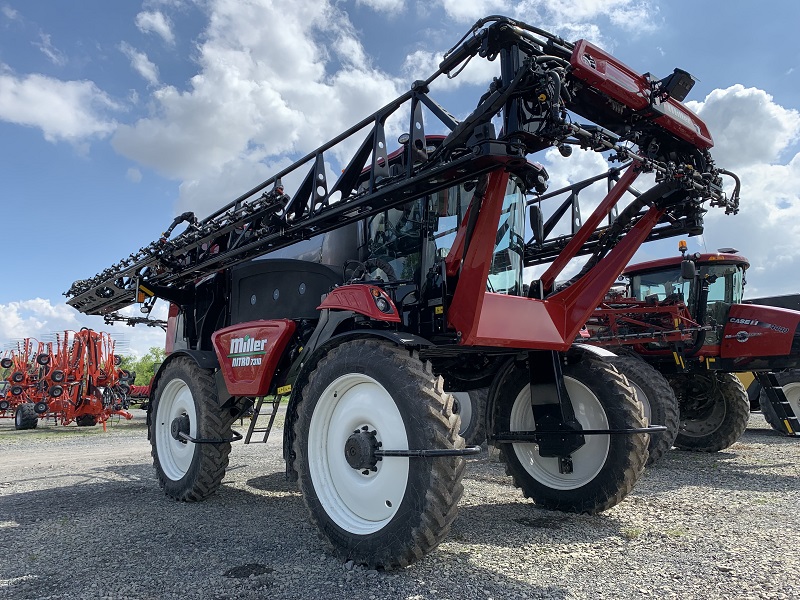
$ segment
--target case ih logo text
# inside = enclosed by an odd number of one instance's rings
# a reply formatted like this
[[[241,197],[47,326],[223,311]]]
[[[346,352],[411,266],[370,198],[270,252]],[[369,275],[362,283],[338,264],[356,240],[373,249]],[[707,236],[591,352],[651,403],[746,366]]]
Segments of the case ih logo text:
[[[265,349],[267,343],[267,339],[255,339],[247,335],[242,338],[232,338],[230,341],[230,348],[228,358],[232,359],[232,367],[256,366],[261,364],[261,355],[266,354]]]

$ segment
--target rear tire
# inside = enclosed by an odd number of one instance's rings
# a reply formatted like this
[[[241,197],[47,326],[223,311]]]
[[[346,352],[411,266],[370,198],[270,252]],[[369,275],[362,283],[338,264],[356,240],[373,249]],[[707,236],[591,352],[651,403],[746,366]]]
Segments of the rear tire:
[[[153,397],[150,425],[150,434],[153,462],[159,483],[167,496],[180,501],[200,501],[213,494],[219,487],[227,469],[231,447],[229,442],[214,444],[197,444],[172,437],[172,426],[174,421],[184,424],[191,438],[230,439],[233,419],[223,414],[218,405],[216,386],[211,371],[202,369],[190,358],[177,357],[164,368]]]
[[[332,348],[309,375],[308,381],[300,390],[294,449],[299,484],[312,521],[338,557],[374,568],[390,569],[407,566],[435,548],[447,534],[457,514],[457,504],[463,492],[461,481],[465,462],[462,457],[417,458],[387,457],[377,462],[375,471],[351,467],[344,456],[345,443],[365,425],[384,450],[464,448],[464,441],[458,434],[459,419],[452,411],[452,397],[444,392],[442,379],[433,375],[430,366],[405,349],[378,340],[354,340]]]
[[[15,430],[23,430],[34,429],[37,427],[39,419],[34,409],[33,403],[22,403],[17,406],[15,412]]]
[[[678,434],[680,421],[678,401],[666,378],[656,369],[638,357],[622,355],[609,360],[621,373],[626,377],[636,393],[638,399],[642,404],[646,421],[651,425],[662,425],[667,427],[667,431],[650,433],[648,466],[653,465],[667,452],[671,449]]]
[[[485,418],[488,393],[488,387],[467,392],[454,392],[454,410],[459,415],[461,422],[459,433],[464,439],[466,445],[481,445],[486,439]]]
[[[800,371],[794,370],[794,371],[775,373],[777,379],[795,415],[800,417]],[[778,417],[765,391],[762,388],[759,398],[760,407],[763,415],[768,424],[775,430],[787,436],[786,428]]]
[[[499,444],[501,458],[506,465],[506,471],[525,496],[543,508],[578,513],[598,513],[619,503],[632,489],[644,470],[648,455],[648,434],[586,435],[586,444],[572,453],[573,473],[567,474],[559,473],[558,458],[540,457],[537,444],[531,443]],[[641,428],[645,426],[642,406],[623,376],[609,363],[592,359],[585,359],[563,368],[565,384],[578,420],[584,429],[616,429]],[[498,400],[496,425],[499,431],[532,431],[536,429],[530,398],[529,375],[527,368],[518,368],[506,380]]]
[[[670,383],[679,399],[681,424],[674,444],[678,449],[700,452],[717,452],[729,447],[739,440],[746,429],[750,413],[750,403],[745,389],[737,377],[730,373],[675,375],[670,378]]]

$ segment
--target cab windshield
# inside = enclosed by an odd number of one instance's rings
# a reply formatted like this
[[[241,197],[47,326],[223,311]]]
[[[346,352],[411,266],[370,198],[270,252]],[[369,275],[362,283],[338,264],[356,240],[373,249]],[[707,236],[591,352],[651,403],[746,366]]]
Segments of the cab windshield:
[[[509,181],[506,191],[497,231],[487,285],[488,291],[512,295],[521,295],[522,279],[524,241],[524,222],[525,198],[524,193],[513,177]],[[448,254],[454,241],[459,225],[463,220],[472,197],[472,191],[465,190],[464,186],[456,186],[429,196],[429,209],[434,218],[433,244],[435,245],[437,259],[444,259]]]
[[[734,264],[707,264],[698,266],[699,280],[684,280],[681,276],[680,268],[668,269],[630,276],[631,296],[639,300],[644,300],[655,297],[661,302],[668,300],[679,300],[685,302],[694,316],[699,292],[698,281],[703,280],[708,282],[707,310],[704,325],[716,325],[725,323],[731,305],[741,303],[743,296],[745,266],[739,262]],[[717,332],[713,331],[706,335],[706,344],[719,344]]]
[[[475,186],[468,183],[450,187],[397,208],[388,210],[371,217],[367,222],[367,245],[369,258],[378,260],[389,265],[396,279],[421,282],[420,274],[426,272],[437,261],[443,260],[448,254],[455,239],[459,225],[463,220],[473,195]],[[522,189],[512,176],[507,187],[495,240],[495,246],[487,286],[490,291],[519,296],[522,292],[522,261],[523,255],[525,195]]]
[[[631,293],[633,297],[639,300],[645,300],[654,297],[661,301],[669,299],[678,299],[690,303],[697,293],[695,281],[682,279],[679,267],[630,276]],[[721,302],[728,304],[740,303],[743,297],[744,277],[744,267],[740,264],[721,264],[719,265],[703,265],[698,268],[698,272],[701,279],[706,279],[709,283],[708,303],[710,309],[714,303]]]

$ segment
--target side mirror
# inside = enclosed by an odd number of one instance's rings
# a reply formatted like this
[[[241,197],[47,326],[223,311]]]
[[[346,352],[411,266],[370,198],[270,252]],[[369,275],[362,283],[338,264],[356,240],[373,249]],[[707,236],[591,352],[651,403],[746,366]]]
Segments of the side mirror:
[[[538,205],[533,204],[529,208],[529,215],[531,231],[534,241],[537,246],[541,246],[544,237],[543,224],[543,218],[541,210]]]
[[[694,261],[690,260],[683,260],[681,264],[681,276],[684,280],[688,280],[696,278],[697,273],[696,268]]]

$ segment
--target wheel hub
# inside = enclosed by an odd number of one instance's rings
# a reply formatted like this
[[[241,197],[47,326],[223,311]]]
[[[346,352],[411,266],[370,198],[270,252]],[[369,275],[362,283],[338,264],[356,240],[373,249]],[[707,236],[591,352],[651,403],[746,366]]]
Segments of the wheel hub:
[[[377,439],[375,430],[370,431],[368,426],[364,425],[361,429],[355,431],[348,437],[344,448],[345,458],[350,467],[356,470],[359,470],[366,474],[377,471],[377,463],[379,459],[375,454],[377,450],[382,444]]]
[[[188,436],[190,432],[190,420],[188,415],[184,414],[175,418],[174,418],[171,424],[171,434],[174,439],[186,444],[186,440],[179,436],[182,432]]]

